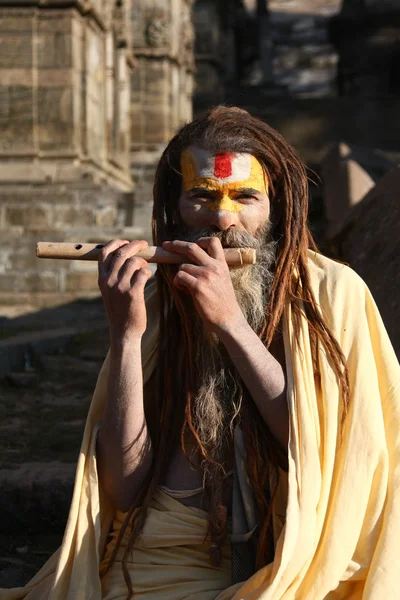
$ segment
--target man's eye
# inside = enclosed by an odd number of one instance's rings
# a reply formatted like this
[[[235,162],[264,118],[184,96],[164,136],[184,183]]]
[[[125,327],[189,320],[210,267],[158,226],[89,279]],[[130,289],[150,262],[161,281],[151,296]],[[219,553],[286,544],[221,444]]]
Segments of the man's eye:
[[[204,201],[213,200],[213,196],[210,194],[203,193],[201,194],[200,194],[192,196],[192,200],[199,201]]]
[[[240,194],[233,199],[237,201],[242,201],[251,200],[255,199],[255,197],[249,194]]]

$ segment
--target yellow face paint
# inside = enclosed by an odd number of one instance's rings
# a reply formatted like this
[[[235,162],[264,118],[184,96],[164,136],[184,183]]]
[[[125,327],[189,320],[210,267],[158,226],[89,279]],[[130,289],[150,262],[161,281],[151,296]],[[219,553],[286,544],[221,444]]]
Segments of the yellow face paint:
[[[215,155],[199,148],[188,148],[182,153],[181,162],[183,185],[186,192],[198,188],[217,193],[217,198],[206,205],[213,212],[220,210],[232,212],[240,212],[245,207],[234,199],[240,190],[251,189],[264,194],[268,191],[264,169],[257,159],[249,154],[222,153]]]

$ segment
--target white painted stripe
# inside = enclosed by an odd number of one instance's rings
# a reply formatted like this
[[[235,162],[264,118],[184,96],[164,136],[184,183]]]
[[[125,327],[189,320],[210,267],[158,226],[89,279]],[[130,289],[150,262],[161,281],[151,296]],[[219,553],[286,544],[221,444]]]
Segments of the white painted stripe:
[[[212,179],[222,183],[229,183],[249,180],[251,173],[251,166],[252,154],[244,153],[233,154],[232,165],[232,175],[226,178],[219,178],[215,177],[214,173],[215,155],[203,149],[191,147],[197,170],[197,177]]]

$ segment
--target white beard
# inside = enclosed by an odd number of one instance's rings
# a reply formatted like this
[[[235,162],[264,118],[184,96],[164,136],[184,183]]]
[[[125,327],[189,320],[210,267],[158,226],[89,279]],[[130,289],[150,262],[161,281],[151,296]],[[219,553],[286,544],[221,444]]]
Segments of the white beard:
[[[199,386],[193,402],[193,422],[200,439],[209,454],[216,460],[220,459],[225,443],[231,438],[235,424],[240,413],[243,399],[242,383],[233,365],[217,335],[208,331],[199,316],[193,322],[193,338]],[[225,247],[251,247],[257,250],[257,260],[256,264],[230,270],[233,287],[239,304],[250,326],[258,333],[268,317],[267,310],[271,286],[273,281],[276,245],[269,234],[271,229],[268,225],[256,238],[245,232],[230,230],[225,232],[195,231],[186,232],[180,239],[195,241],[200,237],[217,236]]]

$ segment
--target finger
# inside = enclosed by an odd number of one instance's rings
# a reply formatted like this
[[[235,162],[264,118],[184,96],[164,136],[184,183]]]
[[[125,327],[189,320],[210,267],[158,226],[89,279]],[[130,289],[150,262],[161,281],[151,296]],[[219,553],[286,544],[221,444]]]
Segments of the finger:
[[[130,243],[128,240],[120,240],[111,240],[104,246],[99,254],[98,261],[98,265],[99,275],[103,275],[107,274],[109,270],[112,263],[113,257],[112,253],[119,248]]]
[[[184,255],[196,264],[204,265],[211,264],[212,260],[211,258],[197,243],[193,242],[175,240],[173,241],[167,241],[162,244],[163,248],[169,251]]]
[[[202,238],[198,238],[197,242],[203,249],[207,250],[209,255],[213,258],[220,261],[226,262],[225,254],[220,239],[216,237],[206,237]]]
[[[201,277],[199,276],[204,275],[204,266],[200,266],[189,263],[184,263],[180,265],[179,266],[179,271],[183,271],[191,275],[196,278]]]
[[[112,262],[109,272],[109,280],[111,285],[120,279],[122,273],[122,269],[124,265],[126,260],[137,254],[141,250],[148,246],[147,242],[143,240],[135,240],[121,247],[113,253]]]
[[[175,276],[174,280],[174,284],[180,289],[184,288],[190,292],[190,293],[194,291],[196,287],[197,282],[197,278],[194,277],[188,273],[183,271],[179,271]]]
[[[139,293],[143,296],[145,286],[147,282],[153,275],[152,271],[148,267],[144,267],[134,272],[130,282],[131,286],[131,291],[134,291],[135,293]]]
[[[119,282],[125,289],[129,289],[132,284],[132,279],[136,272],[142,269],[148,269],[148,263],[142,258],[136,256],[132,256],[126,259],[118,275]]]

